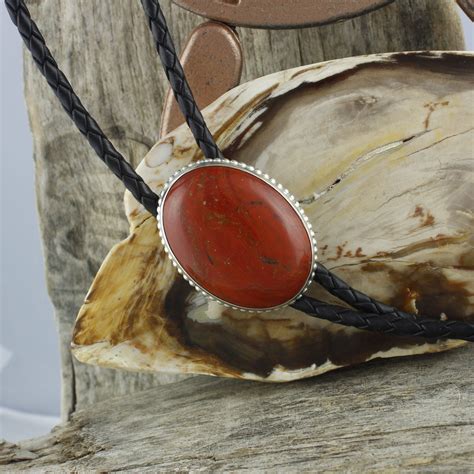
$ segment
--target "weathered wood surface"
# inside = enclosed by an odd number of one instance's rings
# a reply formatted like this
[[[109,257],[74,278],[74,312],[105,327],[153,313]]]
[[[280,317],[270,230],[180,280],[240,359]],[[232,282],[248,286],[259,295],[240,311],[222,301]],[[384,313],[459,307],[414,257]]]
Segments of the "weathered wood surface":
[[[59,329],[63,371],[63,414],[67,416],[76,409],[119,394],[124,394],[176,379],[165,376],[138,375],[86,366],[72,360],[69,347],[73,322],[92,279],[109,249],[126,235],[127,225],[123,210],[123,187],[96,157],[85,141],[70,122],[27,55],[25,59],[25,90],[34,142],[37,192],[47,271],[48,289],[54,305]],[[162,102],[167,87],[138,0],[87,0],[30,0],[28,4],[60,64],[84,102],[119,149],[136,164],[157,140]],[[399,0],[369,15],[338,24],[301,30],[275,31],[240,30],[246,60],[243,80],[299,65],[335,58],[374,52],[413,50],[456,50],[464,47],[459,17],[451,0]],[[163,0],[164,11],[178,46],[182,44],[189,32],[201,19]]]
[[[77,412],[68,424],[56,428],[50,436],[19,445],[3,445],[0,457],[6,471],[34,471],[53,470],[81,472],[99,471],[170,472],[238,472],[249,469],[253,472],[436,472],[470,473],[474,471],[474,381],[472,375],[474,360],[474,345],[442,355],[374,362],[368,365],[286,385],[274,385],[199,377],[125,397],[107,400]]]

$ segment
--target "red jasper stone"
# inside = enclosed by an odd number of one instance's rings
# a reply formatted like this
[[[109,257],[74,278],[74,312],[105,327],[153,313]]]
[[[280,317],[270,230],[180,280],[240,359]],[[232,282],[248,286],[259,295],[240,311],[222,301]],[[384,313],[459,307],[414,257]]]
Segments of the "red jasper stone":
[[[262,179],[242,169],[217,164],[192,169],[179,177],[168,190],[161,208],[163,229],[170,249],[187,274],[203,289],[229,304],[249,309],[267,309],[286,303],[291,300],[303,289],[312,270],[313,260],[311,239],[300,215],[280,192]]]

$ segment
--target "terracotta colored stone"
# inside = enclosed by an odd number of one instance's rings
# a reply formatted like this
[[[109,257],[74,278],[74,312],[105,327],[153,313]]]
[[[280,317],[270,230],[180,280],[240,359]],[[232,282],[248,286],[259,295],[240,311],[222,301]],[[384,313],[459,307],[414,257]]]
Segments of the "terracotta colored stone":
[[[176,258],[188,275],[209,292],[228,303],[239,307],[265,309],[286,303],[302,290],[312,269],[312,244],[300,215],[280,193],[262,179],[244,170],[217,165],[194,169],[181,176],[169,189],[162,208],[163,228],[169,245]]]

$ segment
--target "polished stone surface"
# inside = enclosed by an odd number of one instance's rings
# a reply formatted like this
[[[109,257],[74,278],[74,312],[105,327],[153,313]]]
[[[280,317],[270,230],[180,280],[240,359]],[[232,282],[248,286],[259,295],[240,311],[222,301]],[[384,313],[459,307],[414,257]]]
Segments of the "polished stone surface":
[[[168,243],[174,255],[189,276],[210,293],[224,301],[240,307],[262,309],[274,307],[287,302],[301,291],[312,269],[312,244],[299,214],[281,194],[262,179],[244,170],[217,165],[194,169],[181,176],[169,189],[162,208],[163,216],[163,226]]]

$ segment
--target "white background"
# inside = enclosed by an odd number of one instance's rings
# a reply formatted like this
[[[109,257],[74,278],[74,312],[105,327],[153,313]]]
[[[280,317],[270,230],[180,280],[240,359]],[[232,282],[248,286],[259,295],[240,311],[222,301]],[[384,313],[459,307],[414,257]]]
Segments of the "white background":
[[[43,260],[34,193],[34,168],[32,160],[32,142],[28,124],[23,94],[22,71],[22,50],[20,36],[10,21],[2,1],[1,10],[1,180],[1,207],[0,222],[1,228],[0,361],[0,437],[12,441],[43,434],[58,421],[60,397],[60,366],[58,345],[52,307],[46,291]],[[464,26],[467,50],[474,50],[474,26],[460,10]],[[20,189],[21,199],[13,199]]]

